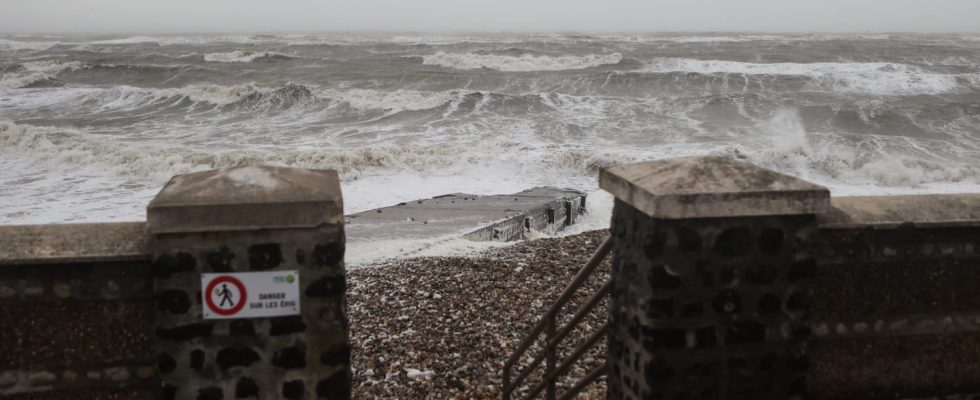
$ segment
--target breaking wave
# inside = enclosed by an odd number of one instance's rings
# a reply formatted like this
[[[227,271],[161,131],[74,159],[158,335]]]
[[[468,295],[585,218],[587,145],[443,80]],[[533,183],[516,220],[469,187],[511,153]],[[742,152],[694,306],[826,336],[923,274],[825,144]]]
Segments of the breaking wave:
[[[787,40],[793,37],[780,35],[750,35],[728,36],[705,36],[696,35],[692,36],[603,36],[610,38],[621,38],[626,41],[649,42],[697,43],[713,43],[736,42],[783,40]]]
[[[219,105],[225,105],[235,103],[250,95],[274,91],[276,89],[251,85],[240,85],[232,86],[210,85],[195,85],[181,88],[169,89],[150,89],[162,97],[183,96],[195,102],[204,102]]]
[[[361,174],[377,171],[409,170],[422,171],[440,170],[461,161],[459,156],[467,152],[468,146],[441,144],[421,146],[379,146],[355,148],[291,149],[262,150],[258,149],[238,149],[212,152],[186,147],[140,142],[111,141],[70,129],[36,126],[0,121],[0,146],[30,156],[33,160],[62,168],[100,169],[122,176],[133,176],[159,180],[177,174],[224,167],[250,165],[269,165],[327,169],[333,169],[346,176],[354,178]]]
[[[314,101],[316,97],[307,86],[291,83],[272,91],[264,92],[253,92],[246,95],[235,103],[247,108],[252,109],[270,110],[271,109],[285,109],[300,104],[308,103]]]
[[[165,108],[173,106],[196,104],[210,106],[199,111],[206,111],[217,106],[238,106],[248,111],[281,110],[316,100],[315,95],[305,86],[291,83],[280,87],[264,87],[253,85],[222,86],[218,85],[195,85],[177,88],[149,88],[126,86],[116,86],[108,88],[66,88],[56,93],[49,93],[36,99],[30,106],[37,107],[58,103],[69,102],[79,104],[77,112],[92,115],[103,112],[131,111],[142,107]]]
[[[514,151],[514,146],[537,146],[543,143],[517,143],[484,139],[473,142],[438,143],[419,145],[369,145],[361,147],[271,148],[231,148],[218,151],[159,142],[112,140],[70,129],[27,125],[0,121],[0,147],[28,156],[36,162],[69,169],[93,169],[118,175],[162,180],[176,174],[223,167],[260,164],[298,167],[335,169],[348,179],[400,171],[413,171],[421,174],[481,170],[478,165]],[[749,137],[737,144],[692,144],[646,150],[616,146],[605,148],[573,148],[531,153],[537,155],[519,162],[523,174],[571,174],[578,177],[592,177],[600,168],[619,163],[691,154],[713,153],[750,161],[760,165],[832,186],[841,184],[876,187],[913,187],[932,184],[961,184],[980,185],[980,165],[932,157],[927,154],[953,144],[934,140],[918,141],[902,137],[864,137],[859,143],[846,136],[823,132],[807,132],[797,110],[778,110],[757,126],[760,137]]]
[[[454,90],[440,91],[424,91],[400,89],[391,91],[368,89],[322,89],[294,83],[290,83],[280,87],[268,87],[251,84],[231,86],[209,85],[198,85],[169,89],[155,89],[129,88],[133,91],[143,91],[149,96],[156,98],[185,97],[194,102],[205,102],[217,105],[241,104],[256,108],[263,106],[275,106],[279,108],[303,102],[318,100],[330,100],[343,102],[354,108],[364,110],[406,110],[411,111],[432,109],[445,105],[467,92]]]
[[[20,41],[0,38],[0,49],[11,50],[44,50],[49,49],[61,43],[52,41]]]
[[[81,69],[83,66],[82,62],[74,61],[65,62],[61,61],[36,61],[21,64],[20,70],[13,72],[0,75],[0,88],[18,88],[31,87],[40,83],[49,82],[53,81],[61,72]]]
[[[510,96],[502,94],[481,93],[463,90],[428,91],[401,89],[390,91],[371,89],[325,89],[294,83],[290,83],[279,87],[263,86],[252,84],[225,86],[219,85],[193,85],[176,88],[148,88],[128,86],[116,86],[108,88],[68,88],[59,96],[52,96],[52,101],[88,104],[111,104],[117,109],[127,109],[164,100],[178,101],[184,99],[197,103],[205,103],[218,106],[239,105],[250,109],[269,108],[281,109],[300,104],[319,100],[341,102],[360,110],[420,111],[446,106],[466,100],[468,96]]]
[[[937,158],[933,153],[940,151],[956,153],[957,144],[938,140],[915,140],[903,137],[864,135],[859,142],[852,137],[822,132],[808,132],[798,111],[794,109],[782,109],[774,112],[770,118],[759,123],[758,131],[766,136],[762,142],[751,145],[732,145],[720,150],[720,154],[748,160],[759,165],[832,185],[842,183],[883,187],[911,187],[939,183],[957,183],[980,184],[980,164]]]
[[[204,60],[208,62],[223,62],[232,63],[230,62],[244,63],[258,61],[281,60],[295,58],[295,57],[279,53],[271,52],[232,51],[234,52],[220,53],[210,53],[204,55]]]
[[[316,92],[318,96],[346,102],[352,107],[360,109],[405,110],[413,111],[431,109],[446,104],[459,96],[462,91],[455,90],[439,91],[425,91],[402,89],[391,91],[368,89],[349,89],[345,90],[325,89]]]
[[[453,53],[439,52],[434,54],[422,56],[423,65],[433,65],[457,69],[477,69],[484,68],[507,72],[557,71],[566,70],[578,70],[619,63],[623,59],[621,54],[617,53],[605,54],[594,54],[579,56],[568,55],[562,56],[538,56],[530,54],[524,54],[520,56],[471,53]]]
[[[85,69],[101,71],[114,72],[130,71],[140,73],[169,72],[188,68],[191,66],[185,65],[166,65],[144,64],[87,64],[82,67]]]
[[[965,88],[974,88],[980,81],[980,74],[942,74],[930,72],[913,65],[894,63],[757,63],[716,60],[703,60],[680,58],[657,58],[647,64],[637,72],[656,73],[670,73],[674,72],[702,74],[785,76],[803,76],[814,80],[819,89],[827,89],[836,91],[868,93],[884,95],[930,94],[947,93]]]
[[[77,61],[47,60],[49,61],[34,61],[16,65],[12,72],[0,75],[0,88],[14,89],[19,88],[29,88],[53,86],[62,86],[57,79],[62,73],[86,70],[110,73],[129,73],[138,74],[145,77],[151,74],[169,74],[178,70],[189,68],[185,65],[121,64],[87,64]]]

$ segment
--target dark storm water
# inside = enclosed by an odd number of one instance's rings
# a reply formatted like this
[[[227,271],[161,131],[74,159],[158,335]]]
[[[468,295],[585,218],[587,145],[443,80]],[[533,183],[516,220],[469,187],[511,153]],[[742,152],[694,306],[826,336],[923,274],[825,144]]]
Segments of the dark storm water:
[[[348,212],[416,198],[452,192],[503,193],[538,185],[560,185],[595,190],[596,168],[615,163],[693,154],[719,154],[740,158],[824,184],[841,194],[980,191],[980,37],[912,35],[629,35],[478,35],[283,35],[128,37],[0,36],[0,224],[141,219],[146,202],[172,174],[234,165],[267,164],[336,169],[342,173]]]

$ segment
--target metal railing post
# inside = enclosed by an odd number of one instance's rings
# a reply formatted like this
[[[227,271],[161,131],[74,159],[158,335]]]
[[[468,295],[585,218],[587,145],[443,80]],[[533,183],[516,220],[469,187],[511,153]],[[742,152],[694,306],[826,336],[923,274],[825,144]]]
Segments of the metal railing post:
[[[556,400],[556,378],[551,378],[555,368],[556,362],[556,352],[557,344],[552,345],[552,341],[555,335],[555,322],[556,316],[552,313],[549,317],[545,330],[546,334],[545,348],[546,354],[546,364],[545,379],[549,379],[546,384],[546,400]]]
[[[510,400],[511,396],[510,386],[510,382],[511,368],[509,367],[505,367],[503,373],[503,387],[502,400]]]

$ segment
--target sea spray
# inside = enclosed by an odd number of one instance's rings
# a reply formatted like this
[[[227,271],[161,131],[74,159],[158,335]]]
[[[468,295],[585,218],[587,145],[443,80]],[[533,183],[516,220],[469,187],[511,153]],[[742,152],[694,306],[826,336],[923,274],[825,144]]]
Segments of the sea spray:
[[[773,113],[773,117],[761,124],[761,129],[771,135],[773,142],[773,147],[776,152],[786,154],[795,154],[806,156],[809,149],[806,130],[800,117],[798,110],[786,108],[777,110]]]

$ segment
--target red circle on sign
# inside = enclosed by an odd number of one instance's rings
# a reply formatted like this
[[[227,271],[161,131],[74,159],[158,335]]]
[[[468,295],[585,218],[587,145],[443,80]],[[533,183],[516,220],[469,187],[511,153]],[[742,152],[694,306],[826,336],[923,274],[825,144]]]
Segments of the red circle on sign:
[[[206,293],[205,300],[209,308],[215,313],[223,316],[227,316],[235,314],[243,308],[246,302],[247,294],[245,287],[240,280],[231,276],[221,276],[211,281],[208,285],[205,292]],[[212,299],[211,294],[215,287],[221,283],[229,283],[233,285],[239,290],[240,298],[238,302],[232,307],[228,309],[222,309],[215,305]]]

